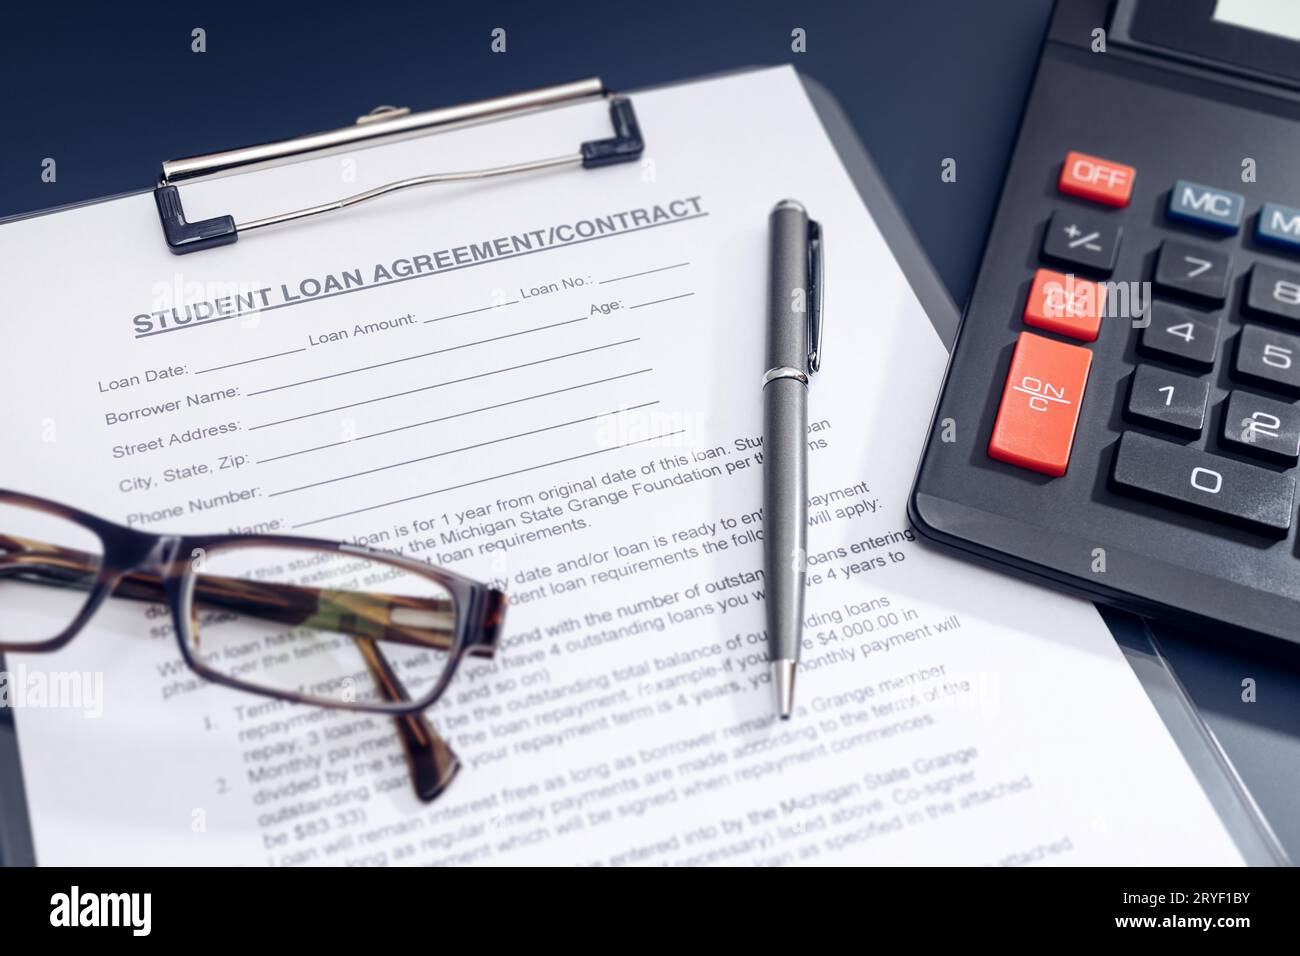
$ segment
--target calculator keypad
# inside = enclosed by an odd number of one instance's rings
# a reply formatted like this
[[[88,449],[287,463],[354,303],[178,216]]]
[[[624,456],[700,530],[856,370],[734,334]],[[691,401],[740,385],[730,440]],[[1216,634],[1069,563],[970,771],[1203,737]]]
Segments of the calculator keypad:
[[[1241,628],[1300,644],[1300,323],[1300,114],[1265,84],[1247,84],[1134,47],[1119,62],[1089,54],[1081,23],[1060,20],[1044,52],[945,378],[908,509],[919,530],[935,542],[1085,596],[1144,613],[1170,613],[1225,625],[1207,633],[1232,643]],[[1092,355],[1068,456],[1053,455],[1053,470],[1019,464],[989,446],[1007,393],[1006,377],[1016,342],[1025,333]],[[1052,326],[1028,300],[1040,268],[1104,288],[1095,340],[1081,323]],[[1116,8],[1095,2],[1097,25]]]
[[[1176,296],[1186,297],[1205,304],[1219,306],[1225,301],[1232,270],[1231,257],[1215,250],[1167,239],[1162,245],[1157,260],[1153,281],[1158,291]]]
[[[1233,258],[1224,248],[1170,237],[1159,243],[1151,276],[1154,295],[1137,323],[1137,352],[1145,359],[1129,375],[1121,411],[1129,427],[1115,445],[1109,476],[1112,489],[1273,535],[1286,534],[1295,513],[1295,478],[1276,469],[1300,465],[1300,407],[1283,399],[1300,395],[1300,333],[1300,313],[1300,272],[1261,262],[1252,264],[1240,307],[1245,315],[1268,323],[1244,322],[1235,340],[1229,372],[1233,380],[1266,392],[1272,397],[1237,387],[1222,400],[1220,426],[1209,430],[1213,385],[1233,271]],[[1022,322],[1050,336],[1020,331],[988,448],[991,458],[1059,478],[1068,470],[1085,387],[1092,364],[1091,349],[1058,341],[1051,334],[1093,344],[1104,333],[1108,284],[1040,267],[1034,272]],[[1052,213],[1043,236],[1041,260],[1092,276],[1109,276],[1116,268],[1123,218],[1116,212],[1094,215],[1063,206]],[[1237,234],[1244,217],[1245,197],[1235,192],[1178,179],[1168,193],[1165,211],[1168,221],[1223,237]],[[1134,168],[1072,151],[1067,155],[1058,184],[1061,194],[1117,207],[1127,206],[1135,174]],[[1289,208],[1265,206],[1256,230],[1271,229],[1270,241],[1281,245],[1290,234]],[[1209,444],[1205,449],[1181,443],[1178,439]],[[1116,329],[1127,332],[1127,323],[1111,321]],[[1300,220],[1294,224],[1300,252]]]
[[[1198,312],[1158,300],[1151,303],[1148,314],[1149,324],[1140,332],[1139,349],[1148,356],[1196,370],[1207,371],[1213,368],[1218,352],[1220,320],[1217,314]]]

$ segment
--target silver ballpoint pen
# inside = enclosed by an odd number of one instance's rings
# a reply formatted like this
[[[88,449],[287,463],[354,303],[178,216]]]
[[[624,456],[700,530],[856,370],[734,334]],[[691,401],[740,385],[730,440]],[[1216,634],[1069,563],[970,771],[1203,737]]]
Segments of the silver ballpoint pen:
[[[788,199],[778,203],[769,216],[770,240],[769,319],[766,372],[763,377],[764,430],[763,438],[765,581],[767,636],[779,714],[784,720],[792,714],[794,681],[800,651],[806,570],[807,506],[807,389],[810,376],[820,368],[822,342],[822,238],[819,224],[809,218],[802,204]]]

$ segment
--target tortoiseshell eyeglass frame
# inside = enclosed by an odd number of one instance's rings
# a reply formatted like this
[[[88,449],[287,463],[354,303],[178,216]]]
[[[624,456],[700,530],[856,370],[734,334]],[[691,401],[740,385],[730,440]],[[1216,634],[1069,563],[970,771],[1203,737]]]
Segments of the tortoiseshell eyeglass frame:
[[[0,526],[0,577],[19,576],[25,581],[87,590],[88,596],[78,615],[63,631],[37,642],[7,643],[0,632],[0,652],[37,653],[59,650],[81,631],[109,596],[169,605],[181,655],[190,668],[211,681],[248,692],[309,705],[393,715],[403,744],[417,795],[428,803],[444,791],[459,770],[459,759],[422,713],[444,693],[465,656],[492,657],[499,646],[507,596],[490,586],[401,555],[345,542],[280,535],[165,535],[127,527],[53,501],[0,488],[0,503],[30,509],[72,522],[95,535],[102,544],[102,556],[11,535]],[[305,624],[352,636],[384,700],[337,701],[246,683],[207,667],[191,648],[196,607],[214,607],[291,625]],[[194,555],[249,547],[330,551],[367,557],[430,580],[449,596],[451,601],[366,592],[329,592],[322,589],[204,574]],[[446,662],[435,684],[417,699],[411,699],[376,642],[382,641],[446,651]]]

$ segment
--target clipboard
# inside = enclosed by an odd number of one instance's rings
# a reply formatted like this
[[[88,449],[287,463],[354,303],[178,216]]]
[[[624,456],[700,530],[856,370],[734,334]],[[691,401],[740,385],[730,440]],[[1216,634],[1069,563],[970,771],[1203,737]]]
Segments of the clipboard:
[[[636,92],[615,95],[597,78],[421,113],[383,106],[350,126],[334,131],[164,163],[154,194],[159,216],[159,239],[179,256],[230,243],[265,226],[292,228],[293,221],[339,211],[410,188],[508,175],[528,175],[563,165],[581,165],[587,169],[640,159],[646,146],[633,107]],[[326,154],[543,110],[594,97],[608,100],[613,136],[581,144],[573,154],[508,166],[445,172],[387,184],[316,207],[278,212],[240,224],[227,215],[190,223],[184,213],[182,186],[202,178],[235,174]],[[1288,855],[1234,768],[1231,761],[1174,674],[1145,620],[1126,613],[1098,608],[1113,636],[1246,862],[1251,865],[1291,865]],[[961,311],[948,294],[835,96],[811,78],[800,76],[806,92],[857,191],[870,212],[945,348],[951,351]],[[0,708],[0,865],[20,866],[36,864],[12,712]],[[44,215],[121,197],[114,196],[1,219],[0,224]],[[706,76],[662,86],[684,85],[710,78]],[[1160,807],[1134,808],[1134,812],[1159,813]]]
[[[610,92],[599,78],[587,79],[419,113],[407,109],[383,105],[358,118],[352,126],[278,141],[164,162],[154,195],[163,236],[172,254],[183,255],[236,242],[242,234],[344,210],[412,188],[527,174],[574,166],[591,169],[638,160],[645,149],[630,98]],[[192,222],[186,219],[180,188],[186,182],[246,172],[395,141],[570,104],[592,98],[604,98],[608,103],[613,134],[607,138],[583,142],[574,153],[470,170],[438,172],[390,182],[322,204],[269,214],[239,223],[229,214]]]

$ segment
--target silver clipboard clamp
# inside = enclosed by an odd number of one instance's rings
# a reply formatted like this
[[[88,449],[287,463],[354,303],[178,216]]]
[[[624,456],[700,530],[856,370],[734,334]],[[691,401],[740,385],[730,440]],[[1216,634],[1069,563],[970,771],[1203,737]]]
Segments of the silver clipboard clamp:
[[[242,233],[341,210],[409,188],[446,183],[464,182],[573,166],[590,169],[639,159],[645,147],[630,99],[608,92],[599,77],[419,113],[383,105],[347,127],[278,141],[164,162],[154,195],[164,236],[171,252],[178,255],[236,242]],[[497,167],[429,174],[391,182],[337,200],[241,223],[228,215],[192,222],[186,220],[178,186],[186,182],[259,169],[541,110],[591,98],[607,99],[614,133],[610,138],[583,142],[576,153]]]

